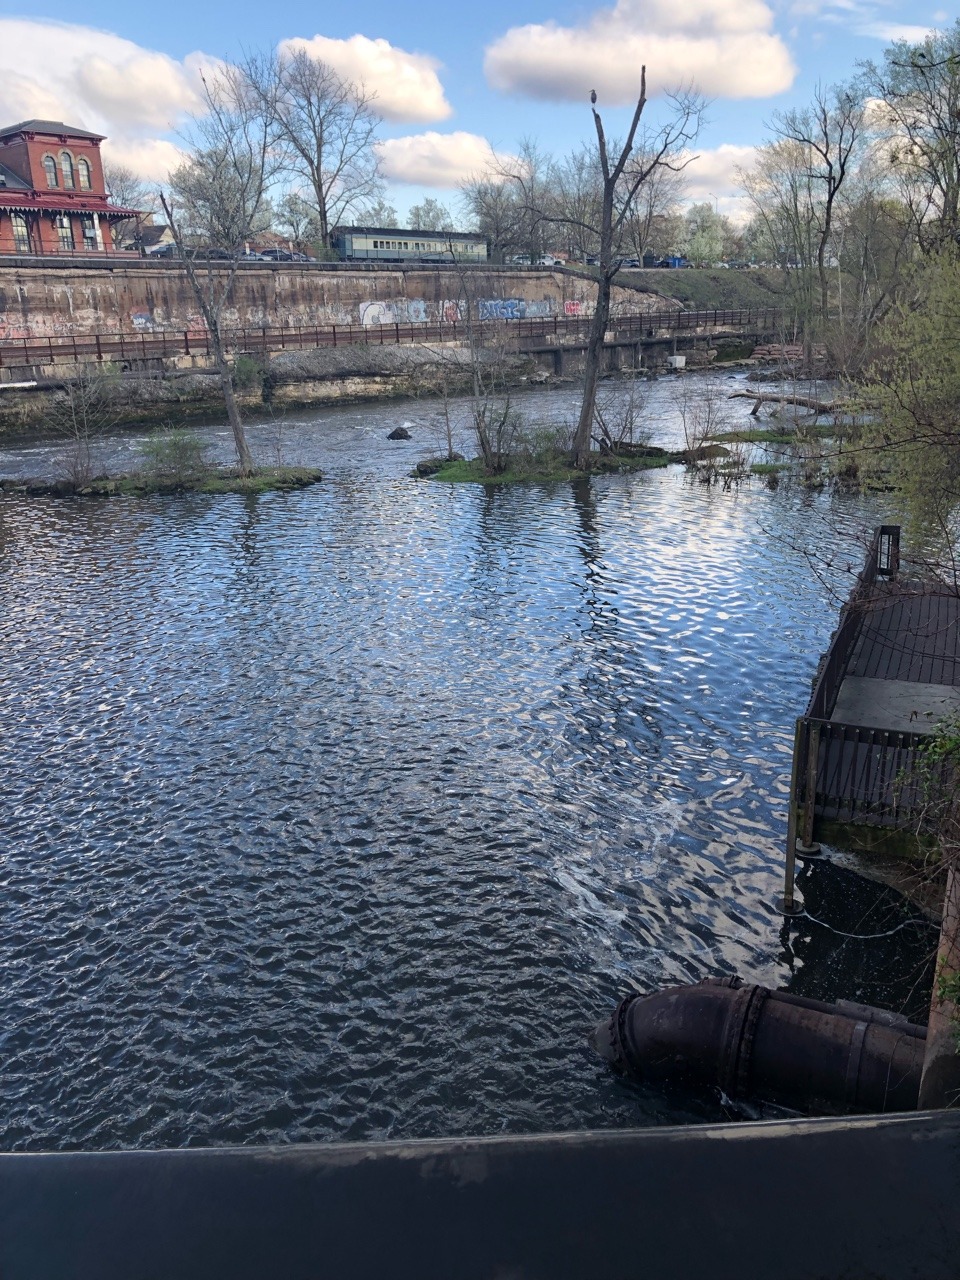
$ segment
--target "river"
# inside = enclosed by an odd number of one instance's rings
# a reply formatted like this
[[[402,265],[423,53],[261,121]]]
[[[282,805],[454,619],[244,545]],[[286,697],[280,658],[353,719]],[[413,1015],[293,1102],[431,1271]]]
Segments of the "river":
[[[891,938],[857,943],[808,921],[786,928],[771,906],[780,886],[792,729],[861,549],[857,538],[888,513],[878,501],[751,481],[731,490],[691,482],[680,467],[573,483],[485,489],[409,479],[412,463],[431,451],[441,409],[427,400],[303,413],[249,425],[256,450],[324,467],[324,483],[292,494],[69,500],[0,496],[0,904],[0,1144],[5,1150],[91,1149],[532,1132],[683,1122],[732,1114],[721,1099],[680,1096],[615,1079],[586,1045],[587,1031],[627,991],[728,973],[828,999],[844,996],[921,1012],[931,929],[908,927]],[[893,895],[842,866],[816,865],[803,877],[810,912],[846,932],[877,932],[904,917]],[[57,444],[41,442],[0,449],[0,475],[39,474],[56,467]],[[679,421],[667,381],[653,385],[646,411],[656,443],[677,444]],[[569,421],[576,392],[564,388],[517,397],[531,416]],[[135,435],[105,442],[113,462],[136,455]],[[228,456],[224,428],[203,428],[213,452]],[[391,444],[385,434],[405,421],[415,439]]]

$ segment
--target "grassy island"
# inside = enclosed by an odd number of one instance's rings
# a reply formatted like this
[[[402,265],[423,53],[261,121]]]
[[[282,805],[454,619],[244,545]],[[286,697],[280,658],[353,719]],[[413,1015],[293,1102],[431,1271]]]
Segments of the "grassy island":
[[[68,479],[44,480],[0,480],[0,489],[38,496],[80,497],[145,496],[191,492],[209,494],[252,494],[300,489],[318,483],[322,478],[321,472],[315,468],[292,467],[259,468],[251,475],[242,475],[235,469],[209,469],[186,476],[170,477],[143,472],[116,476],[98,476],[84,482]]]
[[[568,481],[585,475],[617,473],[661,468],[671,464],[684,462],[683,455],[648,446],[644,452],[598,453],[592,457],[589,472],[576,470],[568,457],[559,456],[533,463],[525,459],[518,462],[508,460],[503,470],[490,474],[481,458],[453,460],[429,459],[418,464],[415,474],[419,477],[454,483],[506,484]]]

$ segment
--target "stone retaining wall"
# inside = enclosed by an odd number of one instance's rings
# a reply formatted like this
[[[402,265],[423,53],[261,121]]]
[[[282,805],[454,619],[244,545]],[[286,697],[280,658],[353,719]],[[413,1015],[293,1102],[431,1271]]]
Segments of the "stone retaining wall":
[[[593,280],[562,271],[472,271],[468,273],[441,269],[327,270],[306,264],[243,264],[236,274],[224,323],[232,327],[405,323],[456,319],[465,315],[467,306],[478,319],[591,315],[596,302]],[[203,325],[187,276],[181,264],[125,261],[109,266],[0,265],[0,339],[113,332],[202,331]],[[616,288],[613,304],[624,315],[664,309],[671,304],[659,294]]]

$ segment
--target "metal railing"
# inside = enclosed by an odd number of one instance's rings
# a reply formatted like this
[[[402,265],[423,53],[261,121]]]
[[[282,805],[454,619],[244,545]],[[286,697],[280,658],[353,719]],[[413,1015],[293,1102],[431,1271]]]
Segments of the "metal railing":
[[[828,720],[833,711],[839,691],[851,657],[861,634],[865,612],[876,595],[878,582],[894,580],[899,570],[900,550],[900,526],[884,525],[876,528],[865,561],[847,601],[842,608],[839,621],[821,665],[805,715],[809,718]]]
[[[814,819],[897,827],[917,821],[926,805],[925,792],[918,778],[918,754],[930,738],[925,734],[852,725],[805,717],[799,721],[798,748],[800,759],[808,764],[799,771],[797,805],[802,816],[798,832],[804,844],[810,846],[815,836]]]
[[[794,870],[796,856],[815,852],[818,820],[901,829],[920,820],[929,796],[930,779],[920,767],[922,751],[931,738],[929,734],[842,723],[832,719],[838,696],[873,605],[887,598],[882,584],[896,580],[900,565],[900,526],[884,525],[876,528],[866,560],[840,616],[839,623],[822,662],[805,715],[796,720],[788,827],[786,877],[783,904],[788,915],[794,911]]]
[[[589,328],[590,316],[554,316],[546,317],[494,317],[469,324],[462,320],[367,325],[283,326],[242,327],[223,331],[224,347],[230,352],[261,353],[354,345],[390,345],[464,341],[468,336],[522,342],[553,337],[570,339]],[[209,332],[199,329],[15,337],[0,340],[0,368],[18,367],[69,362],[149,360],[182,355],[210,355],[211,347]],[[636,336],[638,341],[666,333],[726,327],[739,328],[772,326],[780,316],[776,310],[743,310],[669,311],[612,317],[608,327],[618,335]]]
[[[806,713],[796,721],[788,818],[785,882],[781,908],[787,916],[797,912],[794,891],[796,857],[816,852],[817,819],[901,829],[919,817],[925,799],[918,775],[918,755],[929,735],[835,722],[831,719],[845,677],[863,631],[863,625],[873,603],[884,596],[879,584],[897,579],[900,561],[900,526],[877,526],[865,562],[845,605],[818,672]]]

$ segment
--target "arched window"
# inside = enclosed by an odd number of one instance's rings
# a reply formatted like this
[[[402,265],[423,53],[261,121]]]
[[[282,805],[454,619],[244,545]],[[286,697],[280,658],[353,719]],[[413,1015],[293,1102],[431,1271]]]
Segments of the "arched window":
[[[81,157],[77,163],[78,176],[80,190],[91,190],[91,169],[89,163],[86,159]]]
[[[30,236],[26,216],[23,212],[13,212],[11,216],[14,239],[15,253],[29,253],[31,249]]]
[[[48,186],[56,188],[59,184],[57,165],[53,156],[48,155],[43,158],[43,165],[45,172]]]
[[[63,180],[63,186],[66,188],[74,188],[75,184],[73,160],[69,152],[65,151],[61,153],[61,169]]]

